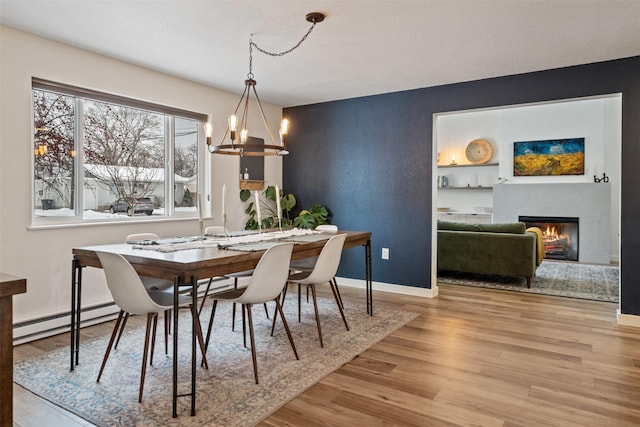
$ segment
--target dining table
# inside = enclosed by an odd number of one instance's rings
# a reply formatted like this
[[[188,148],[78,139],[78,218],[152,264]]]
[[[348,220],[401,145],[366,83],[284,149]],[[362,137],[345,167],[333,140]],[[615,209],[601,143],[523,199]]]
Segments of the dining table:
[[[102,252],[118,253],[127,259],[139,275],[173,281],[173,355],[178,354],[178,290],[190,285],[193,306],[197,305],[197,281],[253,269],[269,246],[282,242],[294,242],[291,260],[301,259],[318,255],[332,234],[309,230],[291,230],[227,232],[210,236],[180,237],[80,247],[73,248],[70,336],[70,370],[78,365],[80,353],[81,299],[83,283],[82,271],[86,267],[102,268],[97,253]],[[338,234],[347,234],[344,249],[361,246],[365,248],[366,309],[369,315],[373,315],[372,271],[371,264],[371,231],[345,231],[339,230]],[[178,394],[178,357],[173,357],[172,417],[177,417],[177,397],[191,397],[191,416],[196,415],[196,341],[195,326],[198,319],[192,315],[191,366],[191,385],[189,393]]]

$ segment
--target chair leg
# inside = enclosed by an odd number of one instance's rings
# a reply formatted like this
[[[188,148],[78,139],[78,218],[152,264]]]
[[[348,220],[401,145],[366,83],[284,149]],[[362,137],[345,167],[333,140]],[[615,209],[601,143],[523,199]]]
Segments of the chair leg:
[[[332,280],[333,283],[335,287],[336,292],[338,296],[339,301],[342,308],[344,309],[344,305],[341,296],[335,277]]]
[[[121,324],[118,336],[115,342],[114,349],[117,349],[118,345],[119,342],[122,335],[129,316],[129,313],[125,313],[124,316],[122,324]]]
[[[157,328],[158,315],[156,314],[153,318],[153,326],[152,328],[153,332],[151,337],[151,341],[150,360],[149,365],[153,365],[153,360],[155,345],[156,336]]]
[[[113,330],[112,335],[108,344],[99,373],[97,378],[97,382],[99,382],[107,361],[115,339],[121,325],[122,320],[125,313],[123,310],[120,310],[116,323]]]
[[[247,309],[246,309],[245,305],[242,305],[242,322],[243,340],[243,344],[246,349],[246,330],[245,313]]]
[[[286,296],[288,286],[289,282],[287,282],[283,288],[283,290],[278,298],[281,299],[281,307],[283,306]],[[274,334],[276,318],[277,308],[278,307],[274,308],[274,312],[272,324],[271,335],[272,337]]]
[[[318,331],[320,343],[321,347],[324,347],[323,344],[319,314],[318,310],[316,292],[315,285],[310,285],[314,306],[314,308],[316,320]]]
[[[142,398],[145,378],[146,372],[146,367],[147,357],[149,350],[149,338],[153,316],[157,316],[157,313],[147,313],[147,321],[145,337],[144,348],[141,373],[140,383],[139,398],[139,402],[142,402]]]
[[[208,329],[205,342],[205,354],[208,347],[210,337],[214,320],[215,313],[218,301],[214,299],[213,305],[212,306],[212,310],[208,326]]]
[[[235,325],[236,311],[236,303],[233,303],[232,306],[232,331],[236,330],[235,329]]]
[[[236,308],[236,303],[233,303],[232,306],[232,331],[236,330],[235,329]],[[238,277],[235,277],[234,280],[234,289],[237,289],[238,285]]]
[[[251,304],[243,304],[243,308],[246,307],[247,318],[248,318],[250,336],[252,357],[254,373],[255,381],[257,385],[259,383],[258,379],[257,360],[256,354],[254,334],[252,318],[252,308]]]
[[[168,338],[170,326],[170,315],[171,311],[167,309],[164,313],[165,317],[165,323],[164,321],[165,329],[165,355],[168,355]]]
[[[267,319],[268,320],[270,319],[268,310],[267,305],[265,302],[264,304],[263,304]]]
[[[330,281],[329,283],[337,305],[347,330],[348,331],[349,331],[349,327],[344,313],[343,307],[342,307],[337,288],[333,282],[334,281]]]
[[[298,283],[298,318],[299,324],[301,321],[301,285],[302,284]],[[307,290],[308,292],[308,287]]]
[[[198,311],[198,315],[202,312],[204,305],[205,302],[207,298],[208,294],[209,291],[213,281],[213,277],[211,277],[208,283],[206,288]]]
[[[281,304],[283,307],[285,300],[288,288],[289,283],[288,281],[285,285],[281,294],[282,294],[281,300]]]
[[[193,305],[189,305],[194,321],[195,327],[195,331],[200,348],[203,356],[202,364],[208,370],[208,363],[206,357],[206,350],[201,327],[199,319],[199,313]],[[152,351],[153,353],[153,348]]]
[[[275,299],[276,305],[276,312],[279,312],[281,317],[289,340],[296,359],[299,360],[299,358],[293,339],[287,322],[283,312],[282,307],[278,299],[278,298]],[[274,313],[274,323],[275,321],[276,316]]]

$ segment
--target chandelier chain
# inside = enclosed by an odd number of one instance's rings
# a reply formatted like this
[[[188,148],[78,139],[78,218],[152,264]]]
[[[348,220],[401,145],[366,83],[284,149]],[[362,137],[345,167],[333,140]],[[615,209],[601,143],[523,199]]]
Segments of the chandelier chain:
[[[253,79],[254,76],[252,72],[252,51],[254,46],[259,52],[267,55],[275,57],[280,57],[292,52],[300,46],[304,42],[314,29],[316,22],[314,21],[311,26],[303,37],[291,48],[281,52],[270,52],[265,50],[260,47],[252,40],[253,34],[251,36],[249,43],[249,69],[248,78]]]

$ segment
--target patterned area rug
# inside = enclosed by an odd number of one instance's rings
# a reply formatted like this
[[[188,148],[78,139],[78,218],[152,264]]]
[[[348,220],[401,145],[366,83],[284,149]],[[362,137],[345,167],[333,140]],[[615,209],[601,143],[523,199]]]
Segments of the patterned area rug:
[[[619,268],[615,266],[595,265],[564,262],[544,261],[537,269],[536,274],[531,280],[531,289],[527,288],[525,278],[488,275],[483,275],[454,272],[439,272],[437,280],[442,283],[454,284],[507,290],[576,298],[610,302],[619,302]]]
[[[137,402],[144,335],[144,328],[126,329],[117,350],[112,351],[100,383],[95,382],[109,336],[81,343],[79,366],[71,373],[68,366],[68,347],[16,364],[14,371],[14,381],[30,391],[99,426],[204,426],[245,426],[257,423],[290,400],[400,327],[417,317],[418,313],[375,307],[374,316],[368,316],[364,304],[345,303],[345,310],[351,331],[347,332],[333,300],[319,298],[319,306],[325,348],[319,346],[312,303],[303,303],[301,324],[297,320],[297,304],[294,291],[285,304],[285,312],[300,358],[296,361],[280,319],[274,337],[270,336],[271,321],[267,319],[262,305],[253,308],[260,385],[254,382],[250,348],[243,348],[241,320],[237,319],[236,332],[231,332],[231,304],[218,304],[212,336],[207,354],[209,369],[197,368],[197,416],[190,417],[190,398],[179,397],[178,418],[172,419],[171,400],[172,357],[164,355],[163,327],[159,325],[153,366],[148,366],[142,403]],[[190,338],[189,317],[185,312],[180,323],[182,332],[179,342],[179,394],[190,391]],[[210,313],[210,303],[201,314],[205,332]],[[270,317],[275,304],[269,303]]]

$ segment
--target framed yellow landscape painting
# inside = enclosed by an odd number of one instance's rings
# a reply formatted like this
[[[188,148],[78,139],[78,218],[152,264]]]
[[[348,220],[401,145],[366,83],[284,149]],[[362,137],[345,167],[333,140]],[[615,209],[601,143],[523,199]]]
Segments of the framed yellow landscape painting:
[[[532,141],[518,141],[514,142],[514,176],[539,176],[562,175],[584,175],[584,138],[565,139]]]

